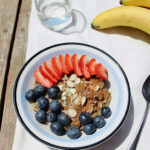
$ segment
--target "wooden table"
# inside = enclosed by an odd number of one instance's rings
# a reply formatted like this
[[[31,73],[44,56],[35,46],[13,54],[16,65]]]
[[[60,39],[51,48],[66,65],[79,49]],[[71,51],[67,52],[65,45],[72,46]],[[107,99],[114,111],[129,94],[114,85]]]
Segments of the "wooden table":
[[[0,0],[0,150],[11,150],[12,148],[13,141],[15,129],[16,119],[16,117],[13,106],[13,88],[16,77],[20,69],[24,63],[25,62],[26,52],[27,43],[29,18],[31,7],[31,0]]]

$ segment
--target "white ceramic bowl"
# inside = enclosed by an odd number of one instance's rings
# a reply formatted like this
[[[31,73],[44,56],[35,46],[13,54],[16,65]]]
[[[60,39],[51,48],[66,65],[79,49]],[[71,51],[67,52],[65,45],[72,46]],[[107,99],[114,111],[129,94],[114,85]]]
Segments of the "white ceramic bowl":
[[[43,143],[51,147],[61,149],[80,149],[89,148],[100,144],[109,138],[117,131],[124,121],[128,111],[130,102],[130,90],[128,81],[126,76],[123,70],[119,64],[109,55],[105,52],[95,47],[89,45],[78,43],[64,43],[49,47],[37,53],[26,62],[20,71],[17,78],[15,83],[13,97],[14,95],[14,104],[17,116],[24,127],[34,138]],[[93,134],[88,136],[83,133],[81,137],[75,140],[69,139],[66,135],[62,136],[57,136],[52,133],[49,126],[41,124],[36,121],[34,117],[35,113],[32,108],[32,105],[28,103],[25,99],[25,92],[32,87],[34,81],[33,72],[40,65],[45,61],[51,59],[51,58],[60,54],[67,54],[65,53],[72,54],[77,53],[75,54],[81,55],[85,54],[90,58],[95,58],[99,62],[100,62],[107,67],[109,75],[110,88],[109,89],[112,94],[112,99],[110,105],[111,111],[112,109],[112,114],[110,118],[106,119],[106,124],[103,128],[99,129]]]

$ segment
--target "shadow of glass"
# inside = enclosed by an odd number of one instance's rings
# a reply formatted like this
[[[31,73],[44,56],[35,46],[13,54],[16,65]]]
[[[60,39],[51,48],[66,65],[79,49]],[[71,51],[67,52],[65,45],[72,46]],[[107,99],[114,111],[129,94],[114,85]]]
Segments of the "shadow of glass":
[[[123,124],[119,130],[108,140],[100,145],[90,149],[88,150],[114,150],[121,145],[128,136],[132,127],[134,118],[134,109],[132,97],[131,96],[131,100],[129,110],[125,120]]]
[[[149,35],[144,32],[134,28],[130,27],[114,27],[110,28],[101,30],[96,30],[96,31],[108,34],[118,34],[126,36],[129,36],[134,39],[141,40],[149,44],[150,44],[150,35]]]
[[[68,34],[77,33],[82,33],[86,27],[87,26],[87,22],[85,17],[80,11],[73,9],[72,16],[73,20],[72,23],[65,28],[59,31],[56,31],[63,34],[67,34],[66,35]]]

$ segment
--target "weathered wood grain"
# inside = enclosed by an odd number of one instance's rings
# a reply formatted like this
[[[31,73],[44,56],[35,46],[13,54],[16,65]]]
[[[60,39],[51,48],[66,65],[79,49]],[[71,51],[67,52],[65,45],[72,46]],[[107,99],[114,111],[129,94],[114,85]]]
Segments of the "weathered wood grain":
[[[14,42],[12,54],[11,58],[10,67],[8,75],[7,85],[5,98],[5,102],[4,107],[2,124],[1,128],[0,143],[0,150],[11,150],[12,148],[13,139],[14,135],[16,118],[13,106],[13,88],[16,77],[18,73],[25,61],[26,49],[27,45],[28,29],[29,18],[31,6],[31,0],[22,0],[22,2],[19,17],[17,25],[17,28]]]
[[[5,89],[5,84],[4,83],[6,80],[5,75],[7,71],[7,64],[9,60],[10,48],[12,44],[12,36],[14,32],[16,16],[19,3],[19,0],[12,0],[14,1],[6,0],[0,0],[0,122],[1,124],[2,109],[4,101],[2,94],[3,94],[5,90],[4,88],[3,90],[3,85]]]

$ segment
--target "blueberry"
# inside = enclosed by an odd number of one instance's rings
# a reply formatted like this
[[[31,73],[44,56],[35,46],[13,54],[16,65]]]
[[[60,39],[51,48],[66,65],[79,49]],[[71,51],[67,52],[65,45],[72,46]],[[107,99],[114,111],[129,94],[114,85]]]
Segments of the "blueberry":
[[[67,136],[72,139],[76,139],[80,137],[81,133],[79,129],[75,126],[70,126],[67,130]]]
[[[35,115],[36,120],[41,123],[45,123],[47,119],[47,116],[45,111],[43,110],[38,110]]]
[[[47,121],[50,122],[55,122],[57,119],[57,114],[53,112],[49,112],[47,115]]]
[[[90,123],[92,120],[91,114],[86,112],[82,112],[79,117],[80,122],[85,125],[86,124]]]
[[[65,131],[63,125],[61,123],[57,122],[53,122],[50,127],[51,131],[55,134],[58,135],[62,135],[64,132]]]
[[[106,122],[103,117],[99,115],[100,116],[96,116],[93,121],[93,122],[96,126],[97,128],[101,128],[105,126]]]
[[[70,124],[71,123],[71,119],[69,118],[67,114],[63,113],[62,113],[58,115],[58,118],[57,116],[58,122],[59,122],[63,125],[66,126]]]
[[[48,94],[50,98],[54,99],[58,99],[60,97],[61,93],[61,92],[58,86],[52,86],[52,87],[48,89]]]
[[[47,90],[46,87],[45,87],[41,85],[37,85],[34,89],[34,91],[37,97],[40,97],[45,95]]]
[[[61,103],[57,100],[52,100],[49,105],[50,110],[54,112],[58,112],[61,108]]]
[[[31,89],[27,91],[25,95],[25,98],[30,102],[35,102],[37,98],[35,93],[34,90]]]
[[[49,101],[44,97],[40,97],[38,100],[38,105],[39,109],[46,110],[48,109],[49,105]]]
[[[83,130],[85,134],[90,135],[94,133],[95,133],[96,129],[96,126],[95,125],[91,123],[92,124],[89,124],[85,125]]]
[[[106,118],[110,117],[112,112],[111,111],[109,107],[107,106],[106,106],[102,108],[101,112],[102,116]]]

